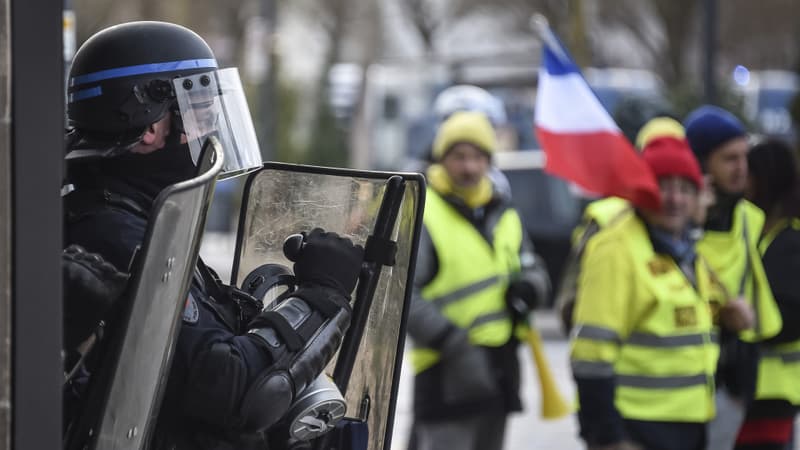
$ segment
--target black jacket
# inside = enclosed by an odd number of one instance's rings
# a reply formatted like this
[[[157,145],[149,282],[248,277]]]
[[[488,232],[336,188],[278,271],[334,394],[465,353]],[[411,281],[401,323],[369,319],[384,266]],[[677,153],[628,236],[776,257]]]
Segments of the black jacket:
[[[244,329],[248,320],[239,304],[224,295],[225,290],[199,262],[194,276],[186,306],[160,413],[157,421],[153,449],[266,449],[262,434],[242,432],[235,414],[247,389],[257,375],[267,370],[271,363],[270,356]],[[113,190],[80,189],[66,196],[65,245],[78,244],[90,252],[98,253],[121,270],[127,270],[136,249],[143,241],[147,225],[146,212],[151,204],[134,188],[117,183]],[[224,352],[224,357],[210,358],[211,350]]]
[[[788,227],[780,231],[768,247],[762,258],[765,272],[782,317],[783,325],[781,331],[775,336],[764,341],[765,345],[785,343],[800,339],[800,277],[800,230]]]

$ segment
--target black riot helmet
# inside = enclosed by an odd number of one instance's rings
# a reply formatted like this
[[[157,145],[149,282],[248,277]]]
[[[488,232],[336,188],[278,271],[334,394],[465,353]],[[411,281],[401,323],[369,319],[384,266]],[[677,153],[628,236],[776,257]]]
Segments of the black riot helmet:
[[[184,134],[196,161],[205,138],[213,134],[221,141],[226,158],[225,173],[239,173],[260,166],[260,153],[238,73],[235,68],[219,70],[213,52],[204,40],[193,31],[175,24],[152,21],[122,23],[102,30],[88,39],[76,52],[69,74],[67,117],[71,130],[67,137],[68,159],[103,156],[107,157],[125,153],[136,145],[148,126],[172,113],[173,139]]]
[[[171,79],[179,76],[216,69],[217,62],[210,48],[202,38],[187,28],[169,23],[148,21],[124,23],[102,30],[87,40],[76,53],[69,73],[68,102],[67,110],[69,125],[78,129],[106,134],[118,134],[139,130],[163,118],[171,105]]]

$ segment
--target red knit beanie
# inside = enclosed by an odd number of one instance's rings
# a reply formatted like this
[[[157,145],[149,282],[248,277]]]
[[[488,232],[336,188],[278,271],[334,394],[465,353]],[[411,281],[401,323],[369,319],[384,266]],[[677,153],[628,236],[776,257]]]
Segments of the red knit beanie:
[[[686,139],[671,137],[662,137],[651,140],[643,150],[642,157],[652,170],[657,179],[666,176],[681,176],[692,182],[699,190],[702,185],[702,176],[700,167],[696,158],[690,148]]]

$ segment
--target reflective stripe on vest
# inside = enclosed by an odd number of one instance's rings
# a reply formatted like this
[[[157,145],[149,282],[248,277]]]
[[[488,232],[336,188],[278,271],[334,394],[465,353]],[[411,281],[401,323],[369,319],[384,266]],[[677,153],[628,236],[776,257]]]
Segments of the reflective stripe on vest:
[[[655,389],[664,389],[690,387],[699,385],[704,386],[708,383],[710,375],[699,373],[699,374],[684,376],[665,376],[657,377],[653,376],[627,375],[620,374],[616,376],[617,385],[629,387]]]
[[[487,346],[500,346],[508,342],[512,333],[512,326],[504,299],[509,277],[520,270],[519,252],[521,248],[523,228],[516,212],[512,208],[504,211],[492,231],[493,241],[491,246],[473,225],[434,191],[429,188],[424,216],[424,222],[436,252],[438,260],[438,273],[422,290],[423,299],[434,303],[444,316],[457,326],[469,330],[470,341],[475,344]],[[410,355],[417,373],[438,362],[438,353],[429,349],[415,348]]]
[[[700,256],[695,264],[696,290],[671,258],[655,254],[641,218],[631,215],[611,228],[606,229],[587,245],[585,262],[607,261],[610,266],[624,274],[611,280],[596,274],[585,277],[598,285],[580,286],[575,317],[576,325],[572,342],[571,367],[576,376],[588,378],[613,377],[616,385],[615,406],[622,416],[629,419],[657,421],[705,422],[714,415],[713,378],[719,352],[709,304],[711,300],[722,301],[722,290],[713,284],[707,267]],[[619,317],[607,313],[609,302],[622,300],[627,311]],[[613,283],[631,283],[623,287]],[[614,295],[625,295],[625,299]]]
[[[756,399],[779,399],[786,400],[795,405],[800,405],[800,356],[800,340],[771,346],[763,346],[761,354],[761,358],[759,362],[756,395]]]
[[[428,299],[428,301],[432,302],[440,309],[452,303],[474,294],[494,285],[501,281],[501,276],[492,276],[490,277],[460,288],[450,293]]]

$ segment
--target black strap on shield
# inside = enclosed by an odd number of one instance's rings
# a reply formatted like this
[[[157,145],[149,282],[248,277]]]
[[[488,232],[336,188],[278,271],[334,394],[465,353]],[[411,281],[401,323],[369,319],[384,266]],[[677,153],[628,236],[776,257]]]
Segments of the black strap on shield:
[[[365,253],[356,293],[351,324],[344,338],[334,370],[333,379],[343,396],[345,396],[369,314],[380,277],[382,266],[394,266],[397,247],[397,243],[391,239],[405,190],[405,179],[396,175],[389,178],[386,183],[386,189],[376,219],[372,234],[368,237],[365,246]],[[315,441],[313,449],[320,450],[340,447],[332,441],[337,433],[327,433]],[[363,428],[351,422],[351,430],[361,429],[360,433],[365,433]],[[362,408],[368,410],[369,406],[367,399]],[[366,446],[366,437],[361,436],[364,441],[362,445]]]
[[[380,278],[381,270],[383,265],[390,266],[394,265],[397,244],[391,239],[405,190],[405,180],[400,176],[395,175],[389,178],[386,183],[386,189],[376,219],[373,232],[366,241],[364,261],[360,275],[354,305],[351,325],[344,337],[338,360],[334,369],[333,378],[341,392],[345,395],[364,331],[375,292]]]

